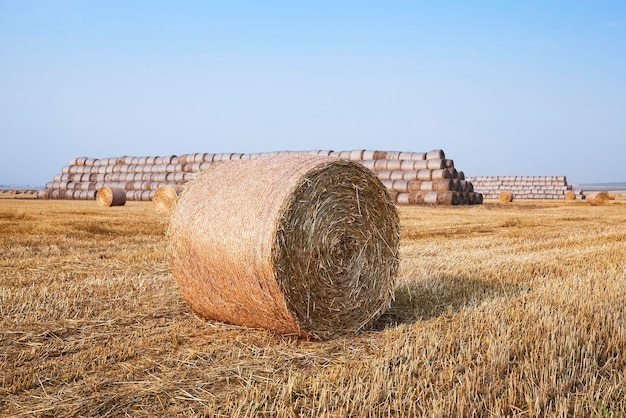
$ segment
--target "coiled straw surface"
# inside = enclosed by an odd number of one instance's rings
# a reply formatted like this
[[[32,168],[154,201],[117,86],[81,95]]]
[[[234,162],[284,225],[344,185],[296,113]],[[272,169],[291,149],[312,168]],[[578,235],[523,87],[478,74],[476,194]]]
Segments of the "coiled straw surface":
[[[177,188],[167,185],[157,187],[152,200],[153,204],[157,209],[162,210],[170,210],[173,206],[175,202],[180,191],[180,188]]]
[[[96,194],[96,200],[98,205],[104,207],[117,206],[121,206],[125,205],[126,201],[126,193],[124,189],[117,188],[113,188],[108,186],[104,186],[99,188]]]
[[[608,204],[609,200],[609,196],[607,192],[593,192],[595,193],[590,193],[586,195],[586,198],[590,205],[595,206],[599,206]]]
[[[352,161],[314,155],[289,154],[245,160],[235,160],[211,166],[190,183],[179,197],[172,212],[168,234],[170,246],[170,264],[182,294],[192,309],[202,317],[245,326],[266,328],[281,333],[323,339],[338,335],[353,334],[365,328],[386,309],[391,299],[398,267],[399,221],[397,211],[386,189],[371,171]]]

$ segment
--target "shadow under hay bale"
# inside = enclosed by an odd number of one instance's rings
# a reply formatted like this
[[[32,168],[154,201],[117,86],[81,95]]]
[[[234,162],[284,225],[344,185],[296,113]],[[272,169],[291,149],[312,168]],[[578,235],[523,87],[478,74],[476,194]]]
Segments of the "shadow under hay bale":
[[[192,309],[202,317],[245,326],[266,328],[280,333],[323,339],[356,333],[370,326],[390,304],[398,268],[399,220],[397,210],[386,189],[371,171],[352,161],[302,154],[288,154],[225,162],[210,167],[189,184],[174,206],[169,228],[170,264],[183,296]]]

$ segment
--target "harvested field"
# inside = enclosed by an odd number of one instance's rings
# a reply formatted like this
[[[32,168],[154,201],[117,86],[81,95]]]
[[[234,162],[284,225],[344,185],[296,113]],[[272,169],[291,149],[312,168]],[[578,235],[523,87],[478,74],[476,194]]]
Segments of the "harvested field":
[[[401,223],[400,268],[393,304],[369,332],[320,342],[280,336],[269,331],[237,327],[196,318],[184,302],[168,266],[167,241],[168,212],[154,210],[150,202],[128,202],[124,207],[104,208],[91,201],[1,199],[0,208],[0,416],[137,416],[172,415],[310,417],[363,416],[623,416],[626,412],[626,201],[615,200],[598,207],[582,201],[515,201],[505,205],[486,203],[478,206],[398,207]]]

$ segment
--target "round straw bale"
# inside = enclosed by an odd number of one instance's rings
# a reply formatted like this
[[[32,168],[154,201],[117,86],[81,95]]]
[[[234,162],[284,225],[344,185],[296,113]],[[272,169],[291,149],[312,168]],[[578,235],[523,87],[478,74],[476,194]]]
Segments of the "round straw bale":
[[[339,153],[338,155],[340,158],[349,159],[351,151],[347,151],[346,150],[342,151],[339,151]]]
[[[505,203],[503,204],[509,203],[513,201],[513,194],[509,191],[501,191],[498,196],[498,199],[500,203]]]
[[[384,159],[380,159],[378,160],[374,160],[374,168],[373,168],[375,171],[388,170],[387,167],[387,161],[389,160]]]
[[[431,191],[424,194],[424,203],[427,204],[436,204],[438,203],[437,199],[438,195],[439,192]]]
[[[402,170],[402,161],[397,159],[392,159],[394,160],[389,159],[391,160],[386,160],[386,169],[389,170],[393,171],[396,170]]]
[[[388,159],[388,153],[385,151],[381,151],[377,150],[373,152],[373,156],[372,159],[375,160],[383,160]]]
[[[590,193],[586,194],[586,198],[589,203],[594,206],[604,205],[608,203],[609,199],[609,196],[607,192],[593,192],[595,193]]]
[[[170,210],[173,206],[181,190],[180,186],[175,188],[175,187],[168,185],[162,185],[157,188],[153,197],[152,200],[154,207],[160,210]]]
[[[395,170],[397,171],[390,171],[390,179],[393,180],[403,180],[404,178],[404,171],[400,170]]]
[[[376,151],[372,150],[363,150],[362,159],[363,160],[373,160]]]
[[[367,168],[371,170],[374,170],[375,168],[375,162],[376,160],[369,159],[367,160],[363,160],[359,162],[362,165]]]
[[[443,150],[437,149],[436,150],[432,150],[426,153],[426,159],[429,160],[441,160],[445,159],[445,154]],[[438,168],[442,168],[444,167],[440,167]]]
[[[426,181],[427,181],[431,180],[432,176],[432,172],[433,170],[426,169],[422,169],[417,171],[417,180]]]
[[[445,164],[444,163],[445,160],[441,159],[428,159],[430,160],[425,160],[427,164],[427,168],[430,169],[440,169],[444,168]]]
[[[408,192],[408,184],[409,182],[405,180],[393,180],[391,190],[399,192]]]
[[[126,194],[125,190],[118,188],[112,188],[108,186],[104,186],[97,190],[96,196],[96,200],[99,206],[105,207],[116,206],[121,206],[125,205],[126,201]]]
[[[397,210],[388,193],[371,171],[352,161],[304,154],[292,154],[227,162],[210,167],[189,184],[174,205],[168,232],[171,268],[183,296],[192,309],[202,317],[245,326],[266,328],[281,333],[324,339],[339,335],[351,335],[369,326],[389,305],[398,268],[399,222]]]
[[[406,180],[417,180],[417,176],[418,170],[404,170],[402,171],[403,175],[403,179]]]
[[[406,159],[402,159],[401,161],[400,159],[400,169],[403,170],[413,170],[415,166],[415,160]]]
[[[419,205],[424,204],[424,200],[425,192],[410,192],[408,193],[398,193],[397,200],[398,204],[403,205]]]
[[[422,186],[422,183],[424,182],[417,180],[408,180],[407,183],[407,191],[410,192],[420,191]]]
[[[613,191],[608,191],[607,193],[609,201],[610,200],[615,200],[616,198],[616,193]]]
[[[565,192],[564,196],[565,200],[575,200],[576,198],[576,194],[575,192],[570,190],[570,191]]]
[[[393,172],[388,170],[379,170],[381,171],[376,171],[376,173],[377,177],[381,180],[391,180],[391,177]]]
[[[349,159],[353,161],[361,161],[363,158],[364,150],[353,150],[351,151],[350,152]]]

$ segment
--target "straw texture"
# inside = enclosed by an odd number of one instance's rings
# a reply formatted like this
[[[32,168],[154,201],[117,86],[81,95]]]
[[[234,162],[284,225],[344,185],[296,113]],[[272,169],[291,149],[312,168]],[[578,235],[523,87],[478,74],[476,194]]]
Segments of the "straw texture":
[[[513,195],[511,192],[507,191],[501,191],[498,196],[498,199],[500,203],[509,203],[513,201]]]
[[[158,187],[155,192],[152,200],[154,207],[160,210],[171,210],[177,198],[180,191],[180,187],[176,188],[167,185]]]
[[[172,213],[168,235],[170,246],[170,264],[183,296],[193,310],[203,317],[244,326],[265,328],[281,333],[321,339],[357,332],[365,328],[386,309],[391,299],[398,267],[399,220],[396,208],[386,189],[371,171],[352,161],[304,154],[287,154],[270,157],[231,161],[211,166],[190,183],[179,197]]]
[[[586,198],[589,203],[594,206],[598,206],[608,204],[609,200],[609,196],[607,192],[593,192],[595,193],[590,193],[586,195]]]

